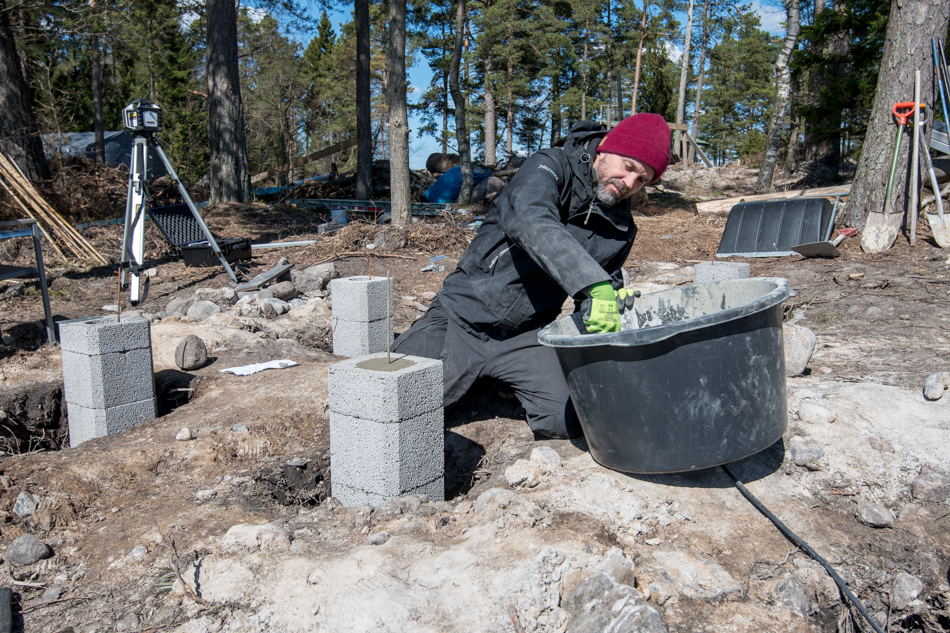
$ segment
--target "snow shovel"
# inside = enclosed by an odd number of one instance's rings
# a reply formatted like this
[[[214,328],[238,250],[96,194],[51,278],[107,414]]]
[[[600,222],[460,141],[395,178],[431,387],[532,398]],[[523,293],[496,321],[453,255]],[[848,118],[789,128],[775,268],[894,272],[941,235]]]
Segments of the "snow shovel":
[[[923,156],[925,164],[929,174],[930,182],[936,198],[935,202],[938,213],[937,215],[926,213],[927,219],[936,242],[942,248],[950,248],[950,224],[946,220],[944,213],[942,197],[930,154],[923,137],[925,135],[920,135],[920,150]]]
[[[904,127],[915,110],[913,101],[894,104],[893,113],[898,118],[898,128],[894,154],[885,197],[885,205],[883,213],[869,211],[862,239],[862,248],[865,252],[874,253],[884,252],[891,247],[894,243],[902,223],[902,213],[891,213],[893,185],[897,167]],[[920,104],[921,111],[925,104]]]
[[[835,248],[846,238],[857,234],[857,228],[846,228],[840,230],[837,238],[833,241],[824,241],[805,244],[794,246],[791,250],[807,258],[819,257],[826,258],[835,258],[840,256],[840,252]]]

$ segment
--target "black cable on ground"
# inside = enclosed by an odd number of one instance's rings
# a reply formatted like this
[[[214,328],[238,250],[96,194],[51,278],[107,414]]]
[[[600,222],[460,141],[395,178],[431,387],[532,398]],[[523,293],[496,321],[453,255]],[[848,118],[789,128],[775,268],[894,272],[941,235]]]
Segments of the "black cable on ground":
[[[734,482],[739,491],[751,504],[771,521],[791,542],[804,551],[819,563],[826,570],[836,583],[841,591],[869,624],[876,633],[886,633],[873,618],[861,602],[850,590],[847,585],[826,560],[823,558],[789,528],[746,488],[742,482],[732,473],[726,465],[720,466]]]

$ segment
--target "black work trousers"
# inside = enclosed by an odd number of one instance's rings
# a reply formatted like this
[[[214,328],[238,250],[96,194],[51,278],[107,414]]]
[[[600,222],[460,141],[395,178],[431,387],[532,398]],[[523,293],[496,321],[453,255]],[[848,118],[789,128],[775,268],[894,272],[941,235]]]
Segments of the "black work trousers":
[[[490,377],[510,386],[526,411],[529,427],[538,435],[551,438],[577,437],[582,434],[578,418],[570,398],[569,390],[554,349],[540,344],[537,337],[540,328],[502,338],[490,338],[484,340],[465,330],[450,317],[436,299],[431,305],[427,313],[396,339],[392,347],[393,352],[436,359],[443,361],[444,395],[443,405],[447,407],[457,402],[479,377]]]

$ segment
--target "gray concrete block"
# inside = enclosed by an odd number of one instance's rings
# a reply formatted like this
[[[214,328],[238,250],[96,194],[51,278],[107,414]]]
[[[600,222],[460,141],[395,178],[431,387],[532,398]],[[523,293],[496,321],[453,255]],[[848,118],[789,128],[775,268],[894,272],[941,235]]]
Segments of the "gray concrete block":
[[[334,480],[331,484],[331,495],[339,501],[346,507],[354,507],[366,505],[378,506],[387,501],[393,501],[398,497],[387,497],[339,483]],[[431,501],[444,501],[444,479],[440,477],[439,479],[407,492],[402,495],[423,494]]]
[[[387,351],[392,338],[390,329],[392,322],[385,319],[369,322],[345,320],[334,317],[332,323],[333,354],[350,358]]]
[[[443,393],[442,361],[412,356],[392,355],[393,360],[403,358],[414,362],[411,366],[393,371],[378,371],[358,367],[369,359],[386,358],[385,352],[348,360],[328,366],[328,387],[331,412],[365,420],[388,423],[414,418],[433,411],[442,411]]]
[[[695,284],[722,281],[736,279],[745,279],[750,277],[750,264],[738,262],[716,261],[715,263],[707,262],[698,263],[694,265],[693,281]]]
[[[61,345],[61,350],[89,356],[123,352],[136,349],[151,348],[149,321],[143,318],[123,318],[119,323],[114,316],[61,322],[59,326]]]
[[[444,444],[443,415],[441,409],[395,423],[380,423],[330,412],[330,440],[332,481],[388,498],[398,496],[442,478],[444,474]]]
[[[88,440],[107,435],[117,434],[124,430],[149,419],[154,419],[157,413],[154,400],[146,400],[104,409],[89,408],[67,402],[67,410],[70,446],[74,447]]]
[[[331,280],[329,284],[331,295],[332,314],[335,319],[343,319],[348,321],[367,322],[385,320],[387,316],[387,307],[393,305],[389,293],[390,284],[388,279],[383,277],[354,276],[356,277],[339,278]],[[392,312],[390,307],[390,316]]]
[[[69,403],[95,409],[103,409],[144,400],[154,400],[155,394],[151,347],[120,352],[91,356],[63,350],[62,356],[65,399]]]

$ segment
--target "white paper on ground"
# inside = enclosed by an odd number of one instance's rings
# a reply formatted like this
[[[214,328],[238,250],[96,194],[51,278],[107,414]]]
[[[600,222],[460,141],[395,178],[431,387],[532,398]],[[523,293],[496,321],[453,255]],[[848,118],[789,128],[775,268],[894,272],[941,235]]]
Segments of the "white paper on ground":
[[[275,360],[243,366],[230,368],[219,370],[221,372],[229,372],[239,376],[245,376],[269,369],[281,369],[298,365],[299,363],[285,358],[280,360]]]

